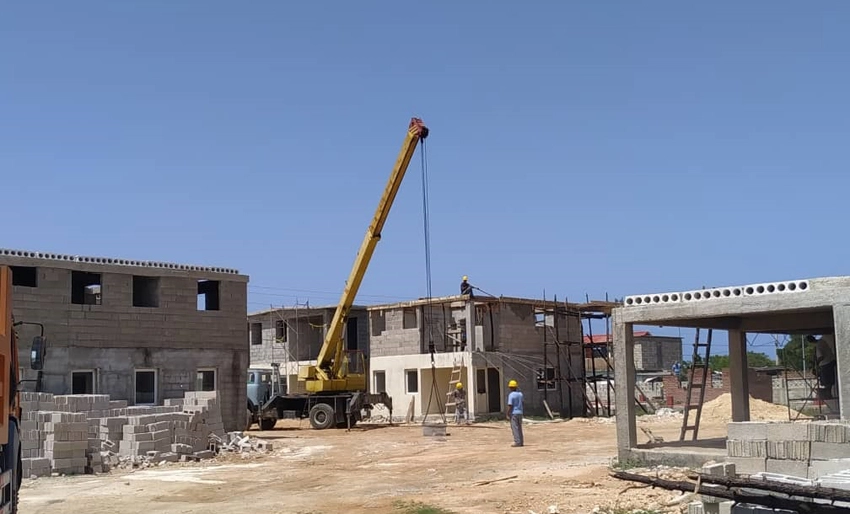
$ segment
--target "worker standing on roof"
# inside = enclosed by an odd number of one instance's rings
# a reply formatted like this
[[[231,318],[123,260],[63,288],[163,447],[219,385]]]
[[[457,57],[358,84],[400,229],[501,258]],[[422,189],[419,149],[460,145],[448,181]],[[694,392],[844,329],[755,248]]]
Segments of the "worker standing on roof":
[[[507,401],[507,418],[510,422],[514,441],[513,447],[520,447],[524,446],[524,441],[522,429],[523,415],[523,393],[517,390],[518,385],[515,380],[510,380],[508,386],[511,391],[508,396]]]
[[[461,382],[457,382],[455,391],[452,394],[452,398],[455,405],[455,420],[456,424],[460,424],[462,419],[467,424],[469,423],[466,405],[466,393]]]
[[[473,290],[472,286],[468,282],[468,277],[463,275],[462,280],[460,287],[460,291],[461,295],[469,295],[471,298],[473,295]]]

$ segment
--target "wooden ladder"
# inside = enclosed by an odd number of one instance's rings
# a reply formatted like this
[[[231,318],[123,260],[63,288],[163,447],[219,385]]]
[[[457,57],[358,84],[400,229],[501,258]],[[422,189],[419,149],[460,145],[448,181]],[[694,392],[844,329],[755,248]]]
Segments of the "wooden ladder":
[[[455,359],[449,383],[449,389],[447,392],[445,415],[448,421],[449,416],[454,417],[456,410],[456,404],[453,400],[453,394],[456,389],[456,384],[462,382],[463,359],[461,358],[459,362]]]
[[[683,422],[680,433],[680,441],[685,441],[688,430],[693,432],[692,440],[697,441],[702,408],[704,403],[706,389],[709,385],[709,361],[712,338],[712,330],[708,329],[707,337],[705,342],[700,342],[700,329],[696,328],[693,357],[693,361],[691,366],[683,415]],[[689,417],[691,409],[696,409],[693,425],[689,425]],[[695,388],[699,391],[697,403],[693,403]],[[700,350],[704,348],[705,356],[700,355]]]

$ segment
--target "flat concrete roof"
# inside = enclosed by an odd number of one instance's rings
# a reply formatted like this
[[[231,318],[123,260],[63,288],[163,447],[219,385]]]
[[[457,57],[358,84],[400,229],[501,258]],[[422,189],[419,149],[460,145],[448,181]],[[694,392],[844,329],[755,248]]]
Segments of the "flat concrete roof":
[[[0,261],[12,263],[8,265],[19,265],[23,266],[32,265],[39,261],[45,262],[43,265],[57,268],[70,267],[67,265],[107,266],[130,267],[192,272],[203,272],[234,275],[239,275],[238,270],[230,268],[205,266],[164,262],[108,257],[86,256],[27,250],[5,249],[0,249]]]
[[[627,296],[615,311],[622,322],[638,325],[653,325],[710,328],[772,333],[781,332],[820,333],[834,331],[832,305],[850,302],[850,277],[840,276],[790,280],[711,288]]]
[[[275,307],[249,313],[249,317],[262,315],[275,314],[290,314],[302,316],[316,315],[321,314],[326,311],[335,311],[337,307],[337,303],[332,305],[326,305],[303,307]],[[360,305],[352,305],[351,310],[366,310],[366,306]]]
[[[617,305],[611,302],[595,301],[580,304],[558,301],[501,296],[497,297],[483,295],[481,296],[476,295],[471,300],[477,304],[506,303],[517,305],[526,305],[543,309],[568,309],[583,312],[605,311],[607,309],[611,309]],[[439,297],[425,298],[402,302],[371,305],[366,308],[370,310],[388,310],[409,307],[423,306],[430,304],[450,304],[456,302],[464,303],[470,298],[465,295],[452,295]]]

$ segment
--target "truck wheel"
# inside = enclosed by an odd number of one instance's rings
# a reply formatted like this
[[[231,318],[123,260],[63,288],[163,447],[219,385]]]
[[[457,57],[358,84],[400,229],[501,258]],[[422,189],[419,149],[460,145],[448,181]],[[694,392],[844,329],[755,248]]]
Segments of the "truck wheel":
[[[247,409],[247,413],[246,422],[245,426],[244,431],[249,431],[253,423],[253,414],[251,410],[252,409]]]
[[[335,413],[333,407],[327,404],[321,403],[317,403],[310,411],[309,415],[311,426],[316,429],[326,429],[335,425]]]
[[[259,422],[260,429],[264,431],[272,430],[275,427],[277,420],[273,418],[262,418]]]

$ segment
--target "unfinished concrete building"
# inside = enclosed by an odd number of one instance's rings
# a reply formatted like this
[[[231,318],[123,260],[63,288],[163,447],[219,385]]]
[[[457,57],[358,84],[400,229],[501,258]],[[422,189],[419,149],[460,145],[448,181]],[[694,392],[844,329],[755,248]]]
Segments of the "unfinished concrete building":
[[[725,440],[715,445],[717,456],[697,441],[691,441],[692,448],[681,445],[675,451],[638,445],[635,415],[635,352],[634,326],[672,326],[727,331],[730,361],[729,376],[732,405],[731,418],[736,422],[748,421],[750,390],[747,356],[747,333],[835,335],[838,376],[838,400],[832,402],[836,415],[846,420],[850,412],[850,292],[850,277],[828,277],[684,291],[628,296],[620,307],[613,309],[613,323],[617,403],[620,407],[617,419],[617,434],[620,459],[673,462],[673,453],[692,466],[694,459],[705,461],[725,455]]]
[[[416,418],[444,413],[447,392],[452,390],[453,369],[465,386],[470,417],[484,417],[504,413],[508,381],[515,378],[524,394],[526,415],[547,415],[544,399],[551,410],[564,416],[584,416],[586,406],[581,318],[577,305],[518,298],[451,296],[369,307],[370,352],[369,372],[373,392],[386,391],[393,399],[396,412]]]
[[[670,371],[674,363],[683,362],[682,337],[653,335],[650,331],[640,331],[634,333],[634,356],[635,368],[638,373]],[[603,358],[608,356],[607,352],[608,348],[604,346],[605,356],[600,355],[600,349],[588,347],[585,354],[586,359],[594,358],[596,360],[595,367],[599,369],[603,368],[605,364]],[[584,342],[588,344],[601,345],[605,343],[611,344],[613,339],[612,334],[601,334],[599,335],[584,335]],[[585,366],[590,369],[589,361]]]
[[[221,399],[224,424],[228,430],[243,429],[246,400],[245,382],[249,361],[246,324],[247,288],[248,277],[233,269],[99,257],[91,257],[0,249],[0,264],[11,266],[13,278],[13,312],[16,320],[43,324],[49,346],[42,375],[43,392],[58,394],[108,394],[114,400],[126,400],[132,405],[156,405],[169,398],[182,398],[186,391],[217,391]],[[39,333],[37,326],[20,326],[21,340],[19,357],[24,379],[23,390],[34,391],[38,374],[29,368],[30,340]]]
[[[337,306],[307,307],[280,308],[270,309],[253,313],[248,316],[251,368],[271,369],[272,363],[279,363],[281,375],[289,392],[305,392],[304,385],[297,380],[298,365],[309,363],[317,357]],[[368,314],[365,307],[352,305],[343,336],[346,351],[361,351],[365,356],[369,357],[369,343]]]

